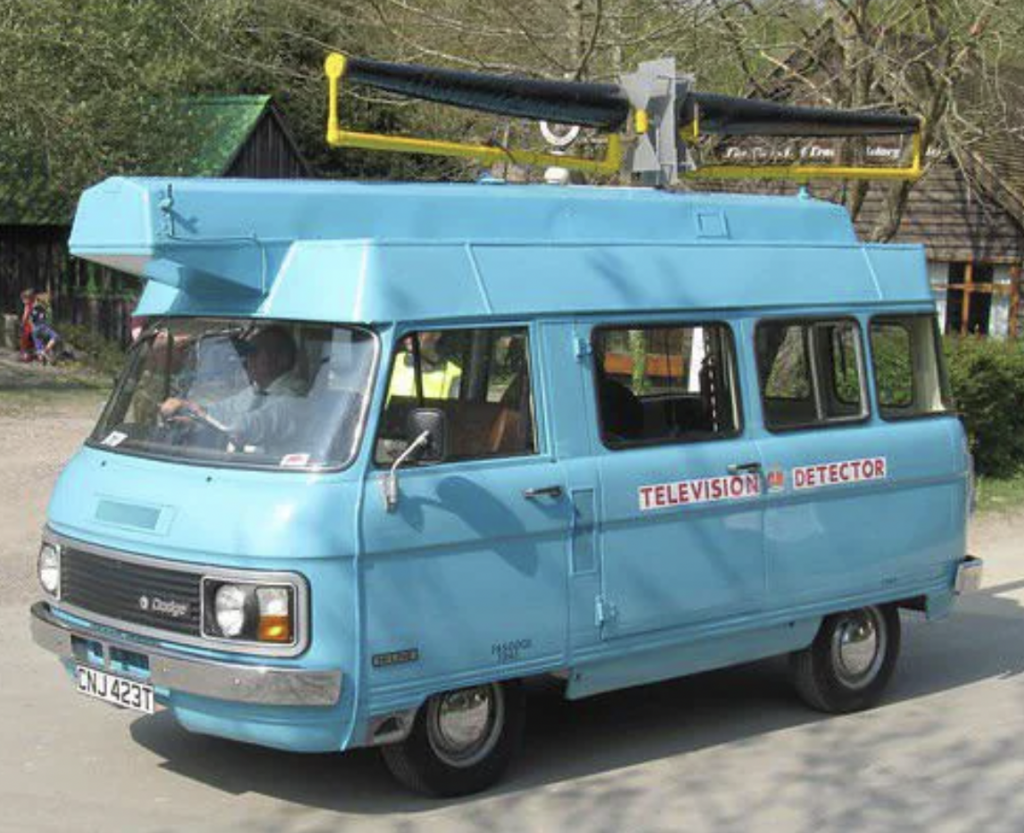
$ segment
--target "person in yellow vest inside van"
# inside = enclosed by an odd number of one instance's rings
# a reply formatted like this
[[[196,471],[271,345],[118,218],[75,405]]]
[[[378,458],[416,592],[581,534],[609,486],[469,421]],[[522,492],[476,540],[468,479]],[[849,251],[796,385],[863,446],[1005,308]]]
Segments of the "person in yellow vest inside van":
[[[441,331],[426,331],[418,333],[422,394],[425,400],[448,400],[458,398],[462,373],[461,367],[446,357],[440,349],[442,336]],[[413,336],[404,339],[403,348],[396,356],[387,397],[417,397],[415,356]]]

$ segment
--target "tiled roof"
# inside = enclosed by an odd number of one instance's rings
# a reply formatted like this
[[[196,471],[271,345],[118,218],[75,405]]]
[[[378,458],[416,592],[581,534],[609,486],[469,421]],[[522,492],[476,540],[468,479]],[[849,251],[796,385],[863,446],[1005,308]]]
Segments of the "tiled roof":
[[[1024,226],[1024,134],[1015,131],[985,137],[970,148],[963,160],[963,166],[996,201],[1020,223]]]

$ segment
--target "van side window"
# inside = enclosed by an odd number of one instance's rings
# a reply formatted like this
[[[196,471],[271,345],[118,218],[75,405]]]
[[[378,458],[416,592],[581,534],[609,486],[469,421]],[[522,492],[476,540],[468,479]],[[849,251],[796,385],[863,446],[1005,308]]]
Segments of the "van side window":
[[[448,419],[450,444],[448,461],[536,453],[527,328],[483,328],[478,329],[420,331],[409,334],[400,341],[392,363],[384,410],[375,450],[375,463],[390,464],[407,446],[411,438],[406,435],[407,418],[411,409],[418,407],[440,408]]]
[[[772,430],[813,427],[860,420],[867,416],[864,388],[859,326],[853,321],[763,321],[758,324],[755,337],[757,359],[766,427]]]
[[[872,360],[879,409],[881,417],[889,420],[951,412],[952,404],[934,317],[929,315],[919,315],[894,318],[874,318],[870,325]]]
[[[736,370],[730,330],[723,324],[710,323],[694,325],[597,328],[594,333],[595,377],[602,440],[608,448],[618,448],[637,445],[720,439],[738,433],[740,424],[736,391]]]

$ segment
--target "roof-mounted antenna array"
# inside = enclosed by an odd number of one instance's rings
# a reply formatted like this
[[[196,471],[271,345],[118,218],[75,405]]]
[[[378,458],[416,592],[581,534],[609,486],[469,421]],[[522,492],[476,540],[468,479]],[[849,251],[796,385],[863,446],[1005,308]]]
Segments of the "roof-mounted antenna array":
[[[636,72],[623,75],[618,84],[530,79],[353,58],[333,52],[324,63],[329,85],[328,143],[334,146],[471,158],[487,164],[503,161],[529,166],[557,166],[597,174],[634,173],[651,185],[672,185],[682,177],[722,178],[845,179],[918,179],[922,172],[920,118],[876,111],[851,111],[791,105],[695,91],[693,76],[678,75],[673,58],[641,63]],[[342,80],[406,96],[499,115],[594,129],[608,135],[604,158],[596,159],[566,154],[433,139],[389,136],[343,129],[339,119],[339,94]],[[693,150],[700,136],[728,137],[912,137],[911,164],[900,167],[859,167],[797,164],[771,165],[697,164]]]

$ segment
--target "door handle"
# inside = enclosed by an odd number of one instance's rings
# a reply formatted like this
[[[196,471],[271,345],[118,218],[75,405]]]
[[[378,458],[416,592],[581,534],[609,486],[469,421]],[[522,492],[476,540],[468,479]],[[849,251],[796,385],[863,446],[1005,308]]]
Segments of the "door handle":
[[[562,487],[556,484],[548,486],[524,489],[522,493],[524,498],[533,500],[541,497],[545,497],[557,498],[561,496],[562,492]]]
[[[728,474],[735,475],[745,473],[760,473],[762,469],[761,463],[756,461],[751,462],[730,464],[727,468]]]

